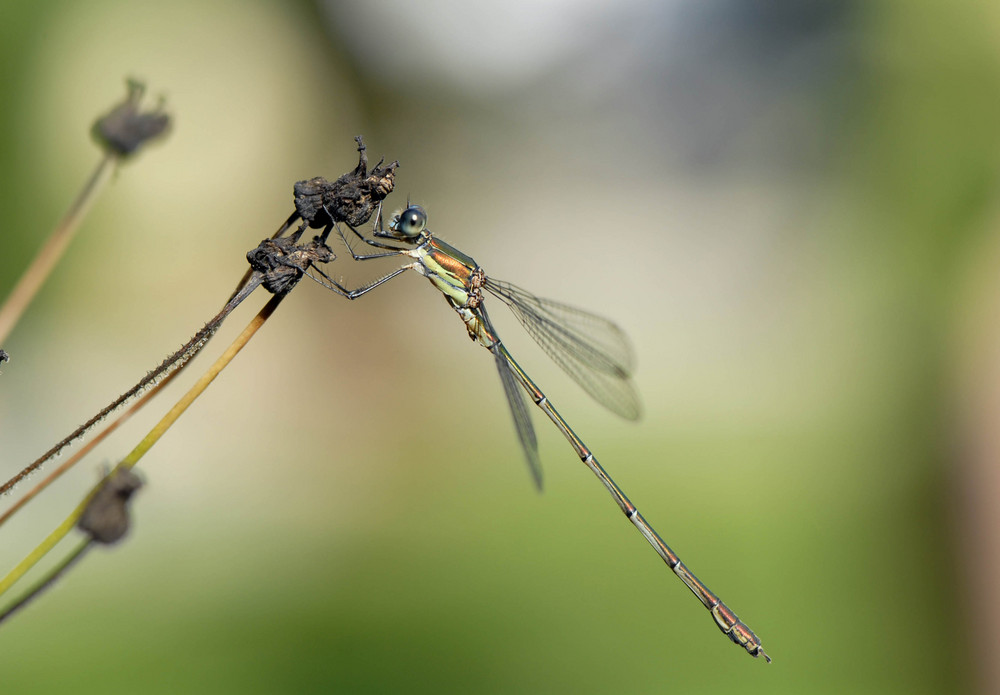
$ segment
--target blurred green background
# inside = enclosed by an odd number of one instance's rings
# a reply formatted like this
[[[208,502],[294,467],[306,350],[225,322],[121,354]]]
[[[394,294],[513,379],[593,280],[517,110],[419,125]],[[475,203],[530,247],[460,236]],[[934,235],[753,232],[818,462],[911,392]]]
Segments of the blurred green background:
[[[371,154],[401,161],[393,207],[420,201],[435,233],[475,257],[493,276],[615,318],[635,341],[645,416],[638,426],[618,421],[586,398],[498,308],[492,312],[507,343],[667,542],[759,635],[775,663],[754,662],[720,635],[706,612],[646,546],[552,426],[535,416],[546,475],[545,494],[533,493],[493,366],[426,281],[407,274],[353,304],[304,282],[249,347],[139,466],[148,484],[135,501],[133,535],[114,552],[96,551],[57,588],[0,629],[0,688],[5,693],[441,693],[843,693],[1000,692],[1000,436],[1000,203],[1000,9],[995,2],[548,1],[543,3],[187,1],[165,3],[45,1],[0,3],[0,292],[6,294],[100,157],[87,129],[124,94],[124,77],[142,77],[176,117],[172,134],[120,169],[46,287],[4,347],[14,357],[0,375],[0,465],[5,479],[137,380],[213,315],[245,268],[244,254],[288,216],[295,180],[341,174],[356,164],[352,136],[364,134]],[[0,561],[12,566],[69,512],[105,463],[122,457],[244,325],[263,300],[254,296],[180,381],[1,531]],[[379,271],[339,260],[330,271],[356,285]]]

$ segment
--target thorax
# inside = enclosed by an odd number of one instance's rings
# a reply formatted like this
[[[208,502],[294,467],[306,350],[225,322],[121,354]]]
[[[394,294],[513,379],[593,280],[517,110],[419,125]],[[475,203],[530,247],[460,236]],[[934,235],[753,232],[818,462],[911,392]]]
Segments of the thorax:
[[[432,237],[411,252],[420,265],[421,273],[457,307],[468,306],[476,307],[481,298],[480,291],[482,272],[475,260],[441,240]]]
[[[478,308],[482,301],[482,290],[486,275],[474,259],[443,241],[432,237],[411,252],[419,264],[418,270],[430,280],[433,285],[443,293],[449,303],[459,315],[465,324],[470,337],[489,349],[497,341],[480,319]]]

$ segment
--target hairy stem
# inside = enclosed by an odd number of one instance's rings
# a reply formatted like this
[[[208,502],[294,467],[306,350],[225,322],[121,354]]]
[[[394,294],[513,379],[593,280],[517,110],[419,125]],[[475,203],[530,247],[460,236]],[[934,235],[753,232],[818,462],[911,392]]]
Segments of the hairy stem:
[[[22,480],[86,434],[112,412],[147,388],[156,384],[171,373],[181,369],[198,354],[216,332],[224,320],[260,283],[259,277],[254,276],[237,291],[222,310],[200,330],[189,341],[131,388],[55,445],[0,486],[0,495],[8,493]]]
[[[163,435],[216,377],[232,360],[273,313],[282,300],[283,295],[274,295],[226,350],[134,449],[107,475],[111,477],[118,468],[133,468],[141,458]],[[0,595],[5,592],[73,529],[91,499],[104,481],[102,480],[71,513],[63,522],[0,581]]]

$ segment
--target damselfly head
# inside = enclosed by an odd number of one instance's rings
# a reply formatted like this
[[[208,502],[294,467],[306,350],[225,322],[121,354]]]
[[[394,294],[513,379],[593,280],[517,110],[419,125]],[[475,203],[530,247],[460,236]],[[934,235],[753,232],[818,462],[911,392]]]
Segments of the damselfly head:
[[[427,222],[427,214],[421,206],[417,205],[411,205],[401,212],[394,214],[389,225],[389,231],[392,236],[402,240],[411,240],[419,236],[424,232]]]

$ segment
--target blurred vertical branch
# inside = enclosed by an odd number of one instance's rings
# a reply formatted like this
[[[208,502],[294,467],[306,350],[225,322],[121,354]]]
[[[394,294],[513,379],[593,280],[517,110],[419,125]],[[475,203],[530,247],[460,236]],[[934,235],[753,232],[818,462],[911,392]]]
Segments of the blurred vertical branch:
[[[959,457],[955,471],[957,481],[952,499],[956,505],[957,546],[961,563],[958,571],[960,607],[972,632],[969,648],[979,693],[1000,693],[1000,590],[1000,504],[1000,400],[1000,221],[1000,191],[998,187],[993,215],[984,226],[988,236],[968,254],[969,271],[959,301],[952,369],[955,383],[956,430],[954,450]]]
[[[977,562],[976,556],[960,557],[953,493],[963,486],[954,455],[955,425],[948,360],[954,328],[953,318],[968,271],[968,252],[980,244],[984,231],[996,235],[996,228],[982,225],[995,205],[1000,185],[1000,58],[995,37],[1000,33],[1000,16],[989,2],[948,7],[924,0],[865,5],[868,30],[862,52],[868,99],[855,128],[857,136],[846,176],[848,190],[865,222],[859,229],[866,237],[852,239],[852,248],[877,270],[866,299],[867,307],[889,321],[880,338],[884,361],[898,374],[884,377],[893,418],[879,434],[883,446],[899,448],[899,455],[884,460],[885,474],[907,482],[908,490],[896,489],[886,505],[902,502],[909,517],[895,521],[911,526],[905,542],[896,543],[884,558],[905,578],[913,567],[932,574],[923,580],[920,617],[911,627],[934,625],[939,634],[952,636],[892,656],[909,664],[912,678],[927,687],[933,680],[943,692],[968,685],[970,670],[990,670],[995,674],[986,692],[996,692],[996,633],[975,635],[969,625],[991,625],[983,615],[973,615],[963,624],[960,607],[961,566]],[[968,639],[983,644],[972,669]],[[906,611],[897,604],[884,609]]]

